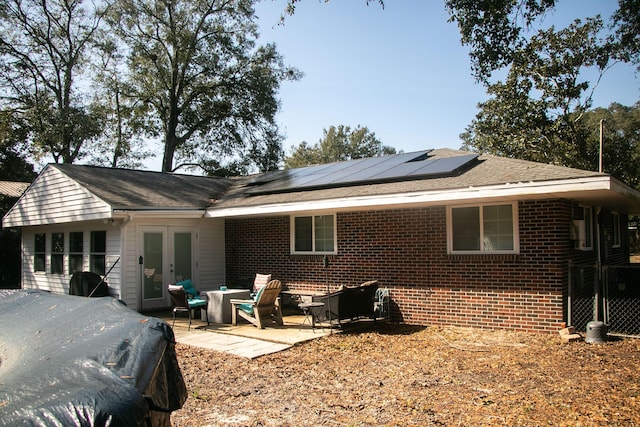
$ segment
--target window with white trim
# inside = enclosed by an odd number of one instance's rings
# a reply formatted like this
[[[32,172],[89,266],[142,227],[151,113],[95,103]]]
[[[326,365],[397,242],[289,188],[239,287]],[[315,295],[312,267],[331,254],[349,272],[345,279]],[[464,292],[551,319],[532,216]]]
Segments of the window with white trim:
[[[333,254],[337,253],[335,219],[335,215],[331,214],[329,215],[291,216],[291,253],[308,253]]]
[[[83,269],[83,258],[84,238],[84,234],[81,230],[80,232],[69,232],[69,274],[71,275],[76,272],[81,272]]]
[[[45,272],[46,266],[46,234],[42,233],[38,233],[34,235],[34,272]]]
[[[582,206],[584,223],[585,228],[584,235],[584,245],[580,248],[583,250],[593,250],[593,227],[592,208],[589,206]]]
[[[101,275],[105,275],[106,269],[106,231],[91,231],[90,236],[90,271]]]
[[[517,211],[517,203],[504,204],[480,205],[453,207],[448,207],[448,247],[449,253],[517,253],[519,249]]]
[[[617,212],[613,212],[612,215],[612,229],[613,227],[612,234],[613,241],[612,243],[613,247],[620,247],[621,245],[621,237],[620,220],[620,216]]]
[[[51,274],[64,274],[64,254],[65,250],[64,245],[64,233],[52,233],[51,238]]]

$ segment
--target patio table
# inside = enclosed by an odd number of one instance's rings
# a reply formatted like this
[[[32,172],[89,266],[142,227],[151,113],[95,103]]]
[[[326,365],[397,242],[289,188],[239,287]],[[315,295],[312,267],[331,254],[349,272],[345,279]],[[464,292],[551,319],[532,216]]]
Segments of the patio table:
[[[209,320],[214,323],[225,324],[230,324],[232,315],[231,310],[232,309],[230,301],[232,299],[250,299],[250,291],[245,289],[228,289],[226,290],[215,290],[206,292],[208,299],[208,306],[207,311],[209,316]]]

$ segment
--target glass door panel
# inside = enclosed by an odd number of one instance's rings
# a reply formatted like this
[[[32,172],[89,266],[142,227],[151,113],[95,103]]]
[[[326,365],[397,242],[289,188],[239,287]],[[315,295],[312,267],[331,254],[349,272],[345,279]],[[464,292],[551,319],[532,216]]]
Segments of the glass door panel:
[[[144,279],[143,290],[143,300],[159,299],[163,299],[165,295],[164,290],[163,264],[164,254],[163,242],[164,240],[162,232],[145,232],[143,237],[144,241],[144,249],[143,258],[144,262],[143,275]]]
[[[192,236],[191,232],[175,232],[173,240],[174,263],[173,266],[174,268],[175,280],[178,281],[189,279],[193,279],[192,274]]]

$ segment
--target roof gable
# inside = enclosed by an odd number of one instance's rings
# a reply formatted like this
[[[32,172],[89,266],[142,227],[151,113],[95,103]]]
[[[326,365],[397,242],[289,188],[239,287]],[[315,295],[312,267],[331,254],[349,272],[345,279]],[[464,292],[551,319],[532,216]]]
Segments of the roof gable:
[[[8,227],[37,225],[107,218],[110,217],[111,209],[106,203],[77,183],[70,179],[57,169],[47,166],[43,170],[4,217],[3,226]]]
[[[8,227],[37,225],[112,218],[113,211],[198,211],[203,212],[213,199],[219,198],[232,182],[226,179],[165,173],[69,164],[51,164],[46,166],[34,182],[5,216],[2,224]]]

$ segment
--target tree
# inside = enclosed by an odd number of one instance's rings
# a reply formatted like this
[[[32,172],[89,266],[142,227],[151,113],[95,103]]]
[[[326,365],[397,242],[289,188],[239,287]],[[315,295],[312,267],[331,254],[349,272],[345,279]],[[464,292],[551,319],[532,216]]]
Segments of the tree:
[[[5,181],[31,182],[36,176],[32,165],[25,158],[25,153],[21,151],[21,143],[24,139],[25,128],[15,116],[15,113],[9,110],[0,111],[0,180]],[[0,268],[0,288],[19,288],[20,284],[21,264],[21,231],[13,228],[5,229],[0,228]],[[5,215],[18,199],[5,194],[0,194],[0,217]]]
[[[489,100],[479,104],[479,112],[462,137],[465,148],[505,156],[582,168],[591,169],[597,157],[588,142],[582,116],[590,108],[593,89],[588,81],[580,81],[580,73],[586,68],[595,69],[600,76],[608,69],[612,52],[611,46],[597,37],[603,27],[602,19],[592,18],[583,23],[575,22],[568,27],[556,32],[554,28],[539,31],[524,47],[513,53],[511,65],[505,82],[497,82],[488,86]]]
[[[291,156],[285,158],[285,168],[293,168],[326,163],[378,156],[397,153],[395,148],[383,145],[367,127],[358,126],[353,130],[348,126],[341,125],[337,127],[333,126],[323,130],[323,138],[316,144],[312,146],[303,141],[297,147],[293,147]]]
[[[640,69],[640,1],[636,0],[619,0],[619,9],[614,13],[612,26],[615,30],[619,41],[620,47],[619,56],[622,60],[636,64],[639,71]]]
[[[95,143],[101,147],[100,156],[91,156],[90,163],[113,167],[140,168],[144,159],[153,155],[152,151],[146,148],[145,140],[141,137],[142,131],[142,125],[134,116],[134,108],[140,101],[127,95],[131,92],[126,81],[126,66],[123,52],[126,52],[126,46],[121,45],[112,37],[104,37],[98,42],[96,59],[94,89],[94,97],[91,105],[104,119],[102,132]],[[104,154],[111,153],[110,157]]]
[[[613,103],[607,108],[597,108],[585,113],[582,122],[588,133],[587,138],[597,160],[600,143],[600,126],[602,122],[603,158],[603,166],[604,172],[610,173],[633,187],[640,189],[640,101],[631,106],[625,106],[618,103]],[[594,169],[599,165],[595,161]]]
[[[535,24],[539,24],[547,14],[552,12],[558,0],[495,0],[487,1],[465,0],[445,0],[445,6],[450,16],[449,20],[458,24],[462,44],[469,46],[472,71],[477,80],[487,84],[494,71],[509,67],[517,53],[526,46],[529,32]],[[638,0],[619,0],[619,8],[610,19],[611,36],[609,42],[614,49],[614,57],[640,65],[640,6]]]
[[[110,20],[111,24],[129,48],[129,94],[140,101],[134,112],[144,121],[145,128],[149,136],[162,136],[164,149],[162,171],[173,171],[175,160],[205,164],[209,160],[246,158],[262,167],[273,168],[273,163],[260,164],[258,159],[282,156],[281,141],[274,118],[278,108],[277,92],[282,81],[299,79],[299,71],[285,66],[274,45],[256,47],[257,29],[253,7],[254,0],[162,0],[154,1],[132,0],[117,0]]]
[[[24,144],[28,130],[26,124],[20,120],[20,116],[13,111],[9,110],[2,110],[0,113],[0,180],[7,181],[30,182],[35,178],[36,174],[33,166],[27,159],[28,153]],[[5,206],[5,212],[11,206]]]
[[[0,80],[4,90],[3,101],[24,116],[24,122],[30,125],[27,137],[33,144],[33,150],[36,155],[51,155],[56,162],[70,163],[84,155],[84,145],[100,132],[101,119],[86,106],[81,83],[82,72],[91,61],[89,51],[100,30],[104,9],[92,4],[87,8],[84,0],[54,0],[47,2],[32,0],[12,0],[1,3],[0,10]]]

